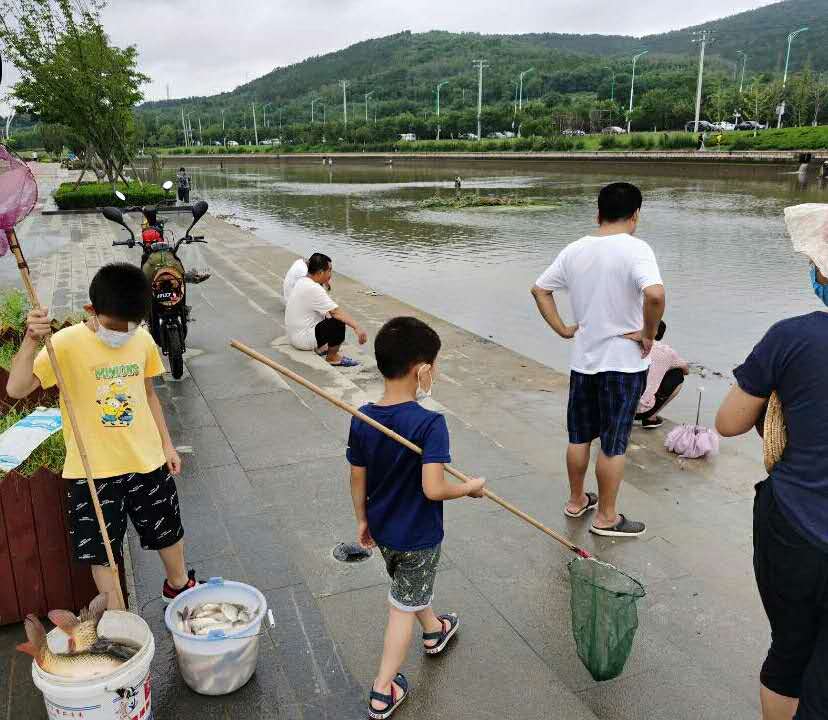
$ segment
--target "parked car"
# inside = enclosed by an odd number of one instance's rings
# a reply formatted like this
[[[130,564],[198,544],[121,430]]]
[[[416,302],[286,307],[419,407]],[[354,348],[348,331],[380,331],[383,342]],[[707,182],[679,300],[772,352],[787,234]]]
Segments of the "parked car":
[[[762,130],[767,128],[767,125],[760,123],[756,121],[743,121],[736,126],[736,130],[743,131]]]
[[[731,131],[735,129],[735,124],[723,121],[721,122],[717,122],[712,124],[714,130],[718,132],[724,132]]]
[[[698,132],[713,132],[718,129],[711,123],[707,121],[700,120],[698,124]],[[695,132],[695,121],[688,121],[685,126],[685,132]]]
[[[617,126],[610,126],[603,128],[601,132],[604,134],[618,135],[622,134],[626,134],[626,130],[624,128]]]
[[[475,141],[478,140],[477,134],[473,133],[465,133],[460,135],[460,139]]]
[[[413,142],[417,140],[416,133],[401,133],[400,136],[400,140],[404,142]]]
[[[228,140],[227,142],[227,146],[230,147],[238,147],[239,145],[239,143],[237,141],[233,140]]]

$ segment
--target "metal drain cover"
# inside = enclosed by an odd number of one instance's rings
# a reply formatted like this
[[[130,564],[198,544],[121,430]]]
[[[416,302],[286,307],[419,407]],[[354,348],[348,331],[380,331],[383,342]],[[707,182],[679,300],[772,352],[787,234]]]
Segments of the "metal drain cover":
[[[347,563],[360,562],[369,558],[372,556],[372,550],[363,547],[357,543],[339,543],[332,551],[333,557],[338,561]]]

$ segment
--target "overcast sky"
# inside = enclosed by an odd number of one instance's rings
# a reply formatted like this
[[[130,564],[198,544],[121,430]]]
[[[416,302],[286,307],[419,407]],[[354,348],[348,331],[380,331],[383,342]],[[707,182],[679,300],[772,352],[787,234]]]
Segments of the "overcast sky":
[[[658,0],[654,2],[607,0],[401,0],[147,0],[111,0],[104,14],[104,25],[116,45],[137,44],[142,68],[153,80],[145,89],[147,99],[163,99],[168,83],[171,97],[211,94],[232,89],[271,70],[312,56],[340,49],[359,41],[407,30],[417,32],[435,29],[495,33],[555,32],[642,35],[677,29],[770,4],[771,0]],[[3,91],[13,79],[10,73],[4,73]]]

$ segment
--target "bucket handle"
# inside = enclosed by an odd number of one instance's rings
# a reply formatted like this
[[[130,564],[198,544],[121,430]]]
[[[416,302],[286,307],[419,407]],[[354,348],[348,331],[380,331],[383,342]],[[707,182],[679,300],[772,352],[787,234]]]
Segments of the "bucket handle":
[[[207,638],[209,640],[228,640],[247,639],[263,635],[268,631],[262,630],[256,633],[248,635],[227,635],[223,630],[217,629],[219,630],[212,630],[208,633]],[[275,628],[275,620],[273,614],[272,609],[268,608],[267,615],[268,624],[271,630]]]

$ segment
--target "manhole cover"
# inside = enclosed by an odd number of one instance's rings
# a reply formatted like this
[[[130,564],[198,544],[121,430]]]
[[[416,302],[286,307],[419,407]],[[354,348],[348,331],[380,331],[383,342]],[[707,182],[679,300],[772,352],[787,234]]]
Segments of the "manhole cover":
[[[372,549],[367,549],[356,543],[339,543],[332,551],[333,557],[338,561],[347,563],[358,562],[368,559],[372,556]]]

